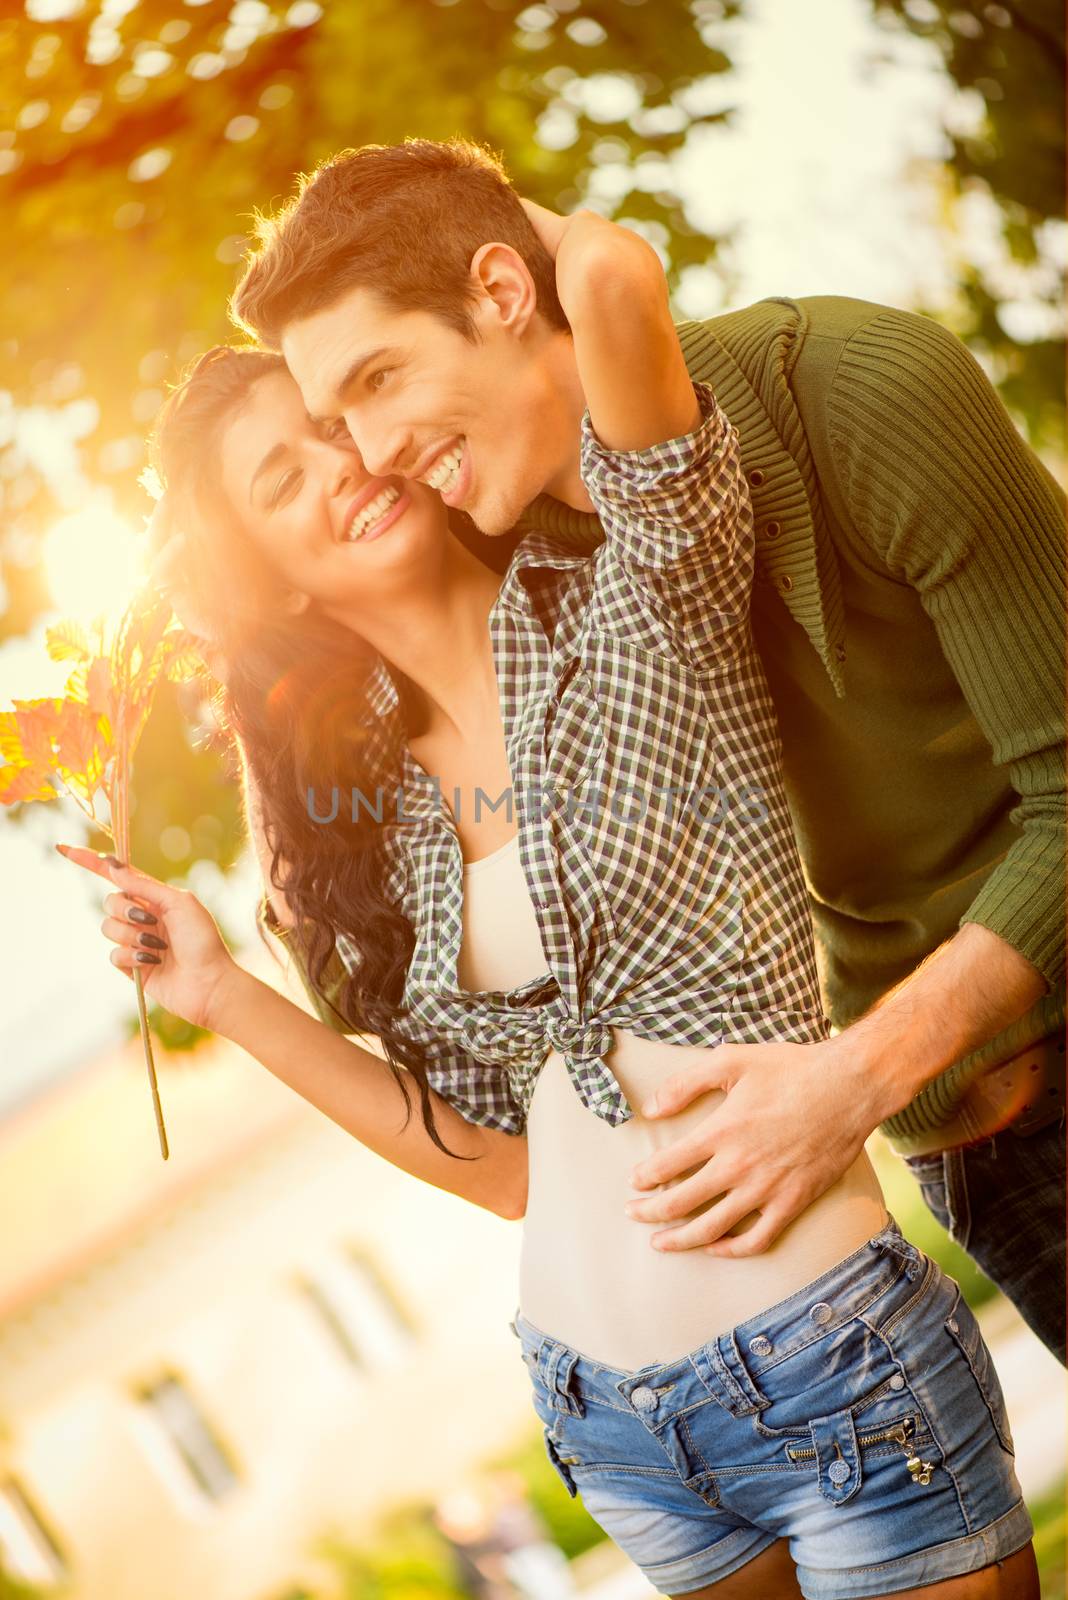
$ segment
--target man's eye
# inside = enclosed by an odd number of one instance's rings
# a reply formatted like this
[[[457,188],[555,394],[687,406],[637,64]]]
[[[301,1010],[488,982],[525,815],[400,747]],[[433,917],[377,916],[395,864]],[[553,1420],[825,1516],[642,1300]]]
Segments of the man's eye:
[[[323,437],[329,439],[347,439],[351,437],[344,417],[340,417],[329,422],[322,424],[320,430]]]

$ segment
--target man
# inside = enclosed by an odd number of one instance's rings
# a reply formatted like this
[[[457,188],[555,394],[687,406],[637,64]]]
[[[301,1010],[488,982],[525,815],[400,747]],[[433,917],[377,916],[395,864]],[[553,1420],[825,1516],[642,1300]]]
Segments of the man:
[[[915,1161],[926,1199],[1063,1361],[1063,493],[1018,436],[990,384],[961,344],[929,319],[850,299],[773,300],[679,329],[692,378],[708,381],[740,434],[759,533],[753,626],[780,719],[786,786],[810,889],[828,1012],[840,1032],[817,1045],[721,1045],[704,1068],[664,1083],[657,1112],[669,1114],[712,1086],[731,1091],[694,1136],[645,1163],[634,1182],[644,1188],[699,1167],[709,1200],[741,1184],[760,1192],[761,1221],[737,1238],[719,1238],[703,1216],[669,1233],[670,1246],[738,1256],[762,1250],[850,1165],[874,1127],[884,1123],[903,1149],[953,1148]],[[584,407],[569,331],[554,290],[553,251],[568,221],[518,200],[497,161],[475,145],[416,141],[349,152],[323,165],[261,234],[232,302],[236,321],[285,356],[313,416],[344,419],[371,473],[423,478],[474,525],[473,546],[502,570],[522,534],[541,526],[589,550],[604,536],[578,475],[579,426]],[[948,1120],[970,1080],[988,1101],[997,1063],[1002,1101],[981,1124]],[[637,1218],[661,1223],[690,1212],[665,1191],[635,1203]]]

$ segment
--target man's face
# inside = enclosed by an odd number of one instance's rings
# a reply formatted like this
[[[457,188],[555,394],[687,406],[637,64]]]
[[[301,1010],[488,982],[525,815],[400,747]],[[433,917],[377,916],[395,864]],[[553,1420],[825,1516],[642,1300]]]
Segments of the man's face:
[[[568,420],[560,415],[546,355],[547,337],[538,318],[518,312],[510,301],[482,293],[473,313],[481,339],[473,343],[430,312],[395,310],[372,290],[357,286],[330,306],[286,327],[281,348],[313,419],[344,418],[367,471],[377,476],[396,474],[429,483],[449,506],[462,508],[486,535],[507,533],[520,513],[560,469],[559,453],[567,451]]]

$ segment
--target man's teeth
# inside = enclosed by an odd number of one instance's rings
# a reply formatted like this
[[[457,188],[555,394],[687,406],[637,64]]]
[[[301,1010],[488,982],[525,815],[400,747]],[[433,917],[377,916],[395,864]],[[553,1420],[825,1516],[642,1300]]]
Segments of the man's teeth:
[[[457,482],[464,452],[463,445],[459,445],[440,458],[430,473],[425,476],[424,481],[438,492],[446,493],[452,490]]]
[[[373,524],[380,519],[385,513],[400,497],[400,490],[392,486],[383,491],[363,508],[354,519],[345,536],[346,541],[355,541]]]

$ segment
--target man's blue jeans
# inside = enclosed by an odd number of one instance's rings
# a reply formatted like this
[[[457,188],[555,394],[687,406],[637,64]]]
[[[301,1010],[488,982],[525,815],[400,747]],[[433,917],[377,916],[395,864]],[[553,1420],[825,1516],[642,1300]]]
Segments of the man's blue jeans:
[[[1028,1136],[1014,1135],[1011,1126],[984,1143],[906,1159],[921,1187],[924,1200],[938,1221],[1011,1301],[1042,1342],[1065,1364],[1065,1133],[1063,1118]]]

